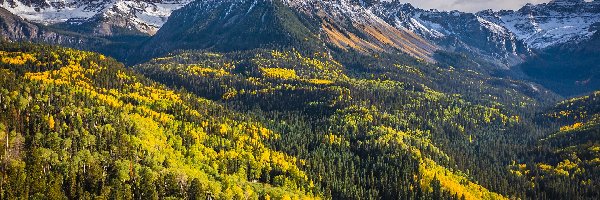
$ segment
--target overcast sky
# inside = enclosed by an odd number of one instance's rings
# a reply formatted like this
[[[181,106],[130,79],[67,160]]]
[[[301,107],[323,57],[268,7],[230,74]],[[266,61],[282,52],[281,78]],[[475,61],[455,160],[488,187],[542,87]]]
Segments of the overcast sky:
[[[462,11],[473,12],[489,9],[499,10],[504,9],[518,9],[527,3],[532,3],[536,4],[548,2],[551,0],[404,0],[405,2],[409,2],[416,7],[426,9],[435,8],[441,10],[458,10]]]

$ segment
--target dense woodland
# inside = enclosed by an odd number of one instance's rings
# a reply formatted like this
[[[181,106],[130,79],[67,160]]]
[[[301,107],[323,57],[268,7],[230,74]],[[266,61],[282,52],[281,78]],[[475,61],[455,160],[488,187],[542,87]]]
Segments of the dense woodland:
[[[593,199],[600,196],[598,178],[600,147],[598,142],[600,94],[560,102],[560,97],[538,85],[497,77],[470,67],[430,64],[407,56],[328,52],[308,52],[291,49],[259,49],[227,53],[184,51],[170,54],[129,68],[111,58],[98,54],[51,46],[3,42],[0,46],[0,120],[1,164],[0,199],[240,199],[505,199],[510,198],[533,199],[564,198]]]

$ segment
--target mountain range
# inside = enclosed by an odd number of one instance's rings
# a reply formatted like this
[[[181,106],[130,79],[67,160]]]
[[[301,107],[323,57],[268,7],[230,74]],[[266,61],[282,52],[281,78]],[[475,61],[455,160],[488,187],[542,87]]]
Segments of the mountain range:
[[[63,39],[54,38],[80,38],[79,43],[91,42],[97,45],[79,45],[114,56],[132,64],[179,49],[211,49],[232,51],[271,46],[354,51],[369,54],[379,53],[404,54],[431,62],[436,62],[448,65],[461,65],[465,57],[472,62],[469,66],[492,73],[524,77],[541,83],[564,95],[574,95],[572,91],[590,91],[598,86],[597,71],[586,71],[587,65],[598,66],[593,62],[580,63],[575,68],[584,70],[570,70],[567,76],[551,64],[541,64],[535,60],[540,57],[555,57],[576,51],[581,44],[592,43],[600,22],[600,1],[558,0],[538,5],[528,4],[518,10],[486,10],[475,13],[455,11],[423,10],[397,0],[381,1],[336,0],[332,1],[312,0],[307,1],[225,0],[190,1],[186,0],[148,1],[108,0],[100,1],[62,1],[58,2],[14,0],[1,1],[2,8],[39,27],[47,27],[55,36],[41,39],[51,43],[70,44]],[[551,80],[540,80],[539,73],[553,73],[550,77],[566,79],[570,82],[555,83]],[[7,28],[4,35],[12,39],[27,39],[9,32],[20,30]],[[531,66],[546,65],[546,68],[533,70]]]

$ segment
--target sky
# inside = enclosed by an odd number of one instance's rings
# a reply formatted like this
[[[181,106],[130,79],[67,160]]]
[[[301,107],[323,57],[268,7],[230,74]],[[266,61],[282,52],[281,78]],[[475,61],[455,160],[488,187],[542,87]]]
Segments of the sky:
[[[504,9],[510,9],[514,10],[518,9],[524,5],[528,3],[532,3],[536,4],[549,2],[551,0],[404,0],[404,2],[408,2],[415,6],[420,8],[427,9],[433,8],[441,10],[457,10],[469,12],[475,12],[487,9],[499,10]]]

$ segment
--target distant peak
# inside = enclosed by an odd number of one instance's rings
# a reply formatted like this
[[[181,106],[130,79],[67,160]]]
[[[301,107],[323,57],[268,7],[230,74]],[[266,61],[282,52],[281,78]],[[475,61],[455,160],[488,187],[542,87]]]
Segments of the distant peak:
[[[560,3],[585,3],[585,0],[554,0],[550,1],[551,4]]]
[[[548,3],[551,5],[571,5],[584,4],[586,3],[585,0],[553,0]]]

